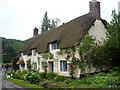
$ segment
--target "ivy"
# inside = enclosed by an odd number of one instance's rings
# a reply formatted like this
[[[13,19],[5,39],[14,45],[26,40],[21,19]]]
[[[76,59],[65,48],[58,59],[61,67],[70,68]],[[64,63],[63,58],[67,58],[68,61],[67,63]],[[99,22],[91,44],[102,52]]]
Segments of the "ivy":
[[[48,53],[44,53],[42,54],[42,58],[48,60],[49,59],[53,59],[53,54],[49,52]]]

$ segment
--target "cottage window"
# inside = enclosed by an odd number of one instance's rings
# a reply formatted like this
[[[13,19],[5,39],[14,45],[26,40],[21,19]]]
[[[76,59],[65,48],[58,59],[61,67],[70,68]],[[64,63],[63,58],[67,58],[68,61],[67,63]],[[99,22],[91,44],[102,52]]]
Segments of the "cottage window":
[[[36,49],[33,50],[33,55],[36,56]]]
[[[53,42],[51,43],[52,47],[52,50],[58,49],[58,44],[56,40],[55,42]]]
[[[33,66],[34,70],[37,70],[37,63],[35,62],[34,61]]]
[[[60,62],[60,71],[67,71],[67,61],[63,60],[61,61]]]

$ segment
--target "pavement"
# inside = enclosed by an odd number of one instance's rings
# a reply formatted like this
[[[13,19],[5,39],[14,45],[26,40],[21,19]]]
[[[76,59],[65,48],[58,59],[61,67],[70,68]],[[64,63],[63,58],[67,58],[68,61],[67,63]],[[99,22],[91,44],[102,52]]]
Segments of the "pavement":
[[[0,90],[11,90],[9,89],[14,90],[19,90],[17,89],[22,90],[27,90],[25,88],[21,87],[10,82],[5,79],[4,76],[5,75],[4,70],[0,70]]]

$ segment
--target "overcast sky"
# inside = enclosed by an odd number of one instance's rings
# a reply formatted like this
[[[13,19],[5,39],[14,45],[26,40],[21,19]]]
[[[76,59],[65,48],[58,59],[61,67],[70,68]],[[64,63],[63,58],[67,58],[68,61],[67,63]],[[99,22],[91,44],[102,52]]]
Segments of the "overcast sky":
[[[85,14],[89,12],[89,1],[92,1],[90,0],[0,0],[0,37],[10,38],[15,39],[24,40],[29,38],[33,36],[33,30],[35,27],[40,28],[41,23],[45,12],[47,11],[48,13],[48,17],[52,19],[55,18],[59,18],[61,21],[61,23],[65,23],[68,22],[73,19],[80,16]],[[111,19],[111,13],[114,8],[117,12],[118,10],[118,1],[120,1],[120,0],[99,0],[101,3],[101,17],[109,22]]]

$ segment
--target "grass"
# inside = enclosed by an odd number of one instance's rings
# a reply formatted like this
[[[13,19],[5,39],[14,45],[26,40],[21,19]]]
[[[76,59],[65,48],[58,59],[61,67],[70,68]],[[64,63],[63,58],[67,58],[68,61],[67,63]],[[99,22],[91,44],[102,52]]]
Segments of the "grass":
[[[26,88],[44,88],[37,85],[28,83],[22,80],[11,78],[7,79],[7,80],[19,86]]]

